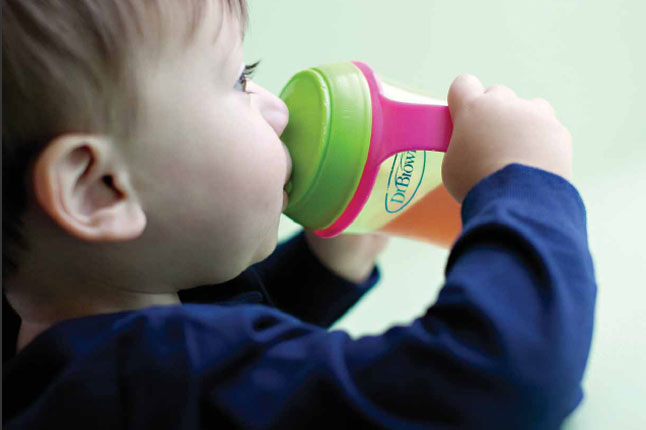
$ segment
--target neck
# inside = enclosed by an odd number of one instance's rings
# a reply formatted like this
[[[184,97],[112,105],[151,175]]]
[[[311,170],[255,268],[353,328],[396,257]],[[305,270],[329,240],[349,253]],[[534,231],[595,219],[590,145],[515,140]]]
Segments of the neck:
[[[20,351],[38,335],[54,324],[52,323],[35,323],[27,321],[22,321],[20,327],[17,340],[16,352]]]

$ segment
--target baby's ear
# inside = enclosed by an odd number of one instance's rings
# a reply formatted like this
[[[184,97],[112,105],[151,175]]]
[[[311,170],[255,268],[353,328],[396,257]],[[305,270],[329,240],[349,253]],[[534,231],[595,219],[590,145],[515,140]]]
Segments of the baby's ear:
[[[44,210],[66,231],[79,238],[91,241],[123,241],[133,239],[142,234],[146,224],[146,218],[131,182],[129,168],[122,160],[116,146],[103,136],[79,134],[64,134],[51,141],[36,159],[33,170],[33,182],[36,199]]]

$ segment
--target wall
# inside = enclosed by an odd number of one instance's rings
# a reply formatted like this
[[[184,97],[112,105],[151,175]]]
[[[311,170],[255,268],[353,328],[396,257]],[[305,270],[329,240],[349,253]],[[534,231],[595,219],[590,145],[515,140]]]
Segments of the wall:
[[[522,98],[543,97],[552,103],[560,121],[572,131],[574,147],[574,182],[586,202],[590,245],[595,263],[599,289],[592,351],[584,380],[585,400],[566,422],[566,429],[646,428],[646,304],[646,229],[642,221],[646,212],[646,85],[646,58],[644,51],[646,6],[637,0],[608,2],[575,0],[517,1],[458,1],[402,0],[397,2],[366,0],[249,0],[250,25],[245,42],[245,59],[248,64],[262,58],[254,79],[277,95],[293,72],[328,62],[360,60],[368,63],[379,73],[445,99],[452,80],[461,73],[475,73],[486,87],[496,84],[508,85]],[[353,336],[381,332],[394,324],[405,323],[420,315],[434,300],[442,283],[447,250],[395,237],[379,261],[383,276],[381,283],[334,327],[348,330]],[[283,215],[279,236],[282,241],[301,228]]]

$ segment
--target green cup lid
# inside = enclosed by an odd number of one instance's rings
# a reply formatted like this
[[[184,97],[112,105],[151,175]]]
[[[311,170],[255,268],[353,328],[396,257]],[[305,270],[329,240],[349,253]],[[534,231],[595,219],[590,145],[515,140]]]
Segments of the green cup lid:
[[[288,205],[284,213],[296,222],[311,230],[323,229],[329,226],[341,215],[352,198],[358,186],[368,154],[372,124],[372,113],[369,87],[361,71],[350,62],[340,62],[306,69],[294,75],[281,91],[280,96],[289,109],[289,122],[281,137],[290,152],[293,164],[291,179],[286,187],[289,197]]]

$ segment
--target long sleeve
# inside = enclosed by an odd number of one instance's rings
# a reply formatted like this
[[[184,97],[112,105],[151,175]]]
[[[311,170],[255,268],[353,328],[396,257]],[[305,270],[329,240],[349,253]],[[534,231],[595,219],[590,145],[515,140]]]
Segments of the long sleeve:
[[[353,339],[344,331],[323,329],[272,307],[253,304],[227,306],[194,304],[156,307],[119,314],[97,315],[63,322],[40,335],[3,368],[3,388],[15,394],[3,403],[3,424],[8,428],[39,428],[45,426],[67,428],[355,428],[426,429],[431,428],[556,429],[582,398],[580,384],[590,347],[596,288],[593,266],[587,243],[585,208],[575,188],[564,179],[541,170],[513,164],[484,179],[471,190],[462,205],[463,231],[450,253],[446,269],[446,279],[436,303],[412,323],[393,327],[382,334]]]
[[[312,426],[328,429],[341,424],[354,428],[443,428],[557,428],[582,398],[580,384],[590,346],[596,289],[592,261],[587,244],[585,208],[576,190],[564,179],[541,170],[513,164],[483,180],[468,194],[462,209],[464,229],[450,255],[446,270],[446,281],[436,303],[410,325],[393,327],[383,334],[351,340],[343,331],[325,333],[269,313],[248,324],[257,328],[248,333],[263,351],[248,361],[245,370],[212,389],[213,406],[227,411],[227,417],[243,427],[300,428]],[[256,405],[253,414],[247,413],[249,404]]]
[[[278,245],[276,250],[266,259],[252,266],[257,271],[263,284],[276,307],[307,322],[328,328],[359,301],[364,294],[377,284],[380,278],[380,272],[377,264],[368,278],[363,283],[354,283],[336,274],[324,266],[308,247],[303,230]]]

